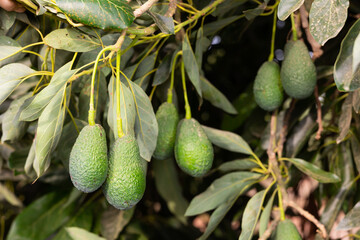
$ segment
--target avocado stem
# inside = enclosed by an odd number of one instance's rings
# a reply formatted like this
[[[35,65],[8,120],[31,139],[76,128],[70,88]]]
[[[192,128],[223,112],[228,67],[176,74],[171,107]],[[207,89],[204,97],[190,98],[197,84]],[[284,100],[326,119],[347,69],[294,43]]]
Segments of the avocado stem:
[[[297,35],[296,25],[295,24],[294,13],[291,13],[290,18],[291,18],[292,30],[293,36],[292,36],[294,41],[297,41],[298,40]]]
[[[185,70],[184,63],[182,60],[181,65],[181,72],[183,88],[184,95],[185,107],[185,118],[187,119],[191,119],[191,109],[188,100],[186,88],[186,84],[185,79],[186,81],[185,74]]]
[[[273,17],[273,23],[272,32],[271,45],[270,54],[268,60],[269,61],[273,61],[274,57],[275,39],[276,31],[277,15],[277,7],[276,7],[273,14],[274,14]]]
[[[121,85],[120,78],[120,71],[121,53],[120,55],[121,51],[120,49],[117,53],[116,58],[116,109],[117,123],[117,127],[118,137],[120,138],[124,136],[124,133],[122,127],[121,109],[120,100],[120,89]]]
[[[172,65],[171,78],[170,82],[170,86],[168,90],[167,98],[167,102],[170,103],[172,103],[172,99],[173,95],[172,93],[174,84],[174,77],[176,62],[179,56],[182,55],[182,50],[181,50],[179,51],[178,51],[173,60]]]
[[[285,213],[284,209],[283,204],[282,192],[280,187],[278,184],[278,199],[279,203],[280,215],[280,219],[281,221],[285,220]]]
[[[113,47],[112,45],[101,50],[97,56],[94,66],[91,80],[91,84],[90,99],[88,117],[88,121],[90,126],[94,126],[95,124],[95,112],[96,112],[94,108],[94,89],[96,72],[98,67],[98,63],[100,59],[101,55],[102,55],[107,51],[111,51]]]

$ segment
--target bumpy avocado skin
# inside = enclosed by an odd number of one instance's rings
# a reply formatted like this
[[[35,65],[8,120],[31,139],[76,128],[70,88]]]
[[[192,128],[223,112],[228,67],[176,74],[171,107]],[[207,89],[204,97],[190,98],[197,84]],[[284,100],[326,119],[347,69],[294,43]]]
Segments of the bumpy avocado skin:
[[[176,160],[179,167],[185,172],[190,175],[194,177],[199,177],[204,175],[212,166],[214,154],[212,145],[198,121],[192,118],[190,119],[184,119],[180,121],[178,126],[176,138],[174,151]]]
[[[255,100],[258,105],[263,109],[267,111],[271,111],[274,110],[280,106],[283,100],[283,91],[280,78],[280,69],[279,65],[275,62],[271,61],[266,61],[268,62],[263,63],[259,69],[256,76],[253,89]]]
[[[126,135],[121,138],[118,138],[114,143],[111,148],[109,156],[109,167],[108,176],[103,187],[104,194],[108,202],[115,207],[122,210],[131,208],[140,201],[144,193],[146,184],[146,166],[143,162],[144,160],[140,156],[139,147],[133,135]]]
[[[83,128],[78,136],[70,154],[69,169],[71,180],[74,186],[79,190],[88,193],[97,190],[104,182],[106,178],[108,169],[107,147],[106,140],[106,135],[104,130],[101,125],[97,124],[93,126],[88,125]]]
[[[278,223],[275,234],[275,238],[272,239],[279,240],[300,240],[302,239],[295,225],[288,219],[285,220]]]
[[[159,108],[156,113],[156,118],[158,123],[159,129],[156,148],[153,155],[155,159],[162,160],[167,159],[173,155],[176,136],[176,131],[179,120],[179,116],[176,108],[173,103],[164,102]]]
[[[281,78],[283,87],[286,93],[291,97],[298,99],[303,99],[309,97],[313,93],[316,83],[316,68],[310,57],[308,50],[305,44],[302,41],[298,40],[296,41],[289,41],[285,46],[285,54],[281,69]]]

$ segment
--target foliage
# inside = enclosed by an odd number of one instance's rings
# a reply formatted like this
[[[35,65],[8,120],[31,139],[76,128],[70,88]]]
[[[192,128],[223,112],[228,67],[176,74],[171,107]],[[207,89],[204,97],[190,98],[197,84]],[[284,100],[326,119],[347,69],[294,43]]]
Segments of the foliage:
[[[304,239],[325,239],[338,231],[353,238],[360,238],[360,233],[355,232],[359,226],[360,130],[359,122],[360,94],[360,3],[355,0],[217,0],[209,1],[191,0],[107,1],[20,0],[27,10],[24,14],[0,10],[0,107],[1,134],[0,155],[0,239],[16,240],[69,239],[238,239],[269,238],[280,221],[302,215],[302,226],[314,223],[311,227],[297,228]],[[69,156],[78,134],[87,124],[104,126],[109,149],[118,138],[131,134],[139,147],[139,171],[146,172],[146,191],[140,202],[131,209],[117,210],[107,202],[101,189],[89,194],[80,193],[72,184],[69,175]],[[294,99],[286,95],[277,110],[268,113],[257,106],[253,94],[253,86],[257,71],[265,61],[276,61],[282,68],[283,50],[287,41],[303,41],[316,67],[316,86],[312,95],[304,99]],[[162,160],[153,159],[159,131],[164,126],[158,124],[155,113],[163,102],[174,103],[180,117],[200,122],[199,128],[214,146],[214,163],[211,170],[201,177],[191,177],[180,170],[173,156]],[[304,197],[305,182],[311,182],[313,186]],[[127,157],[128,166],[134,163]],[[345,214],[339,224],[337,219]]]

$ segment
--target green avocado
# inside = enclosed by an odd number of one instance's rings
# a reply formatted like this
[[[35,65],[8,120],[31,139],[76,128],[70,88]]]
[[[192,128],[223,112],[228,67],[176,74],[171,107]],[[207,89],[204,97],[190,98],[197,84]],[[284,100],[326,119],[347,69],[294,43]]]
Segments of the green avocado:
[[[158,123],[159,129],[156,148],[153,155],[155,159],[162,160],[167,159],[173,155],[174,150],[174,146],[176,135],[176,131],[179,120],[178,112],[176,108],[173,103],[164,102],[159,108],[156,113],[156,118]]]
[[[212,166],[214,154],[212,145],[204,131],[198,121],[192,118],[190,119],[184,119],[180,121],[178,125],[175,143],[175,149],[174,147],[175,156],[178,166],[185,172],[190,175],[194,177],[199,177],[205,175]]]
[[[282,64],[281,71],[281,79],[283,87],[286,93],[291,97],[298,99],[303,99],[309,97],[313,93],[316,83],[316,68],[313,62],[310,57],[308,50],[305,44],[302,41],[299,40],[295,41],[289,41],[285,46],[285,50],[284,60]]]
[[[144,193],[146,184],[146,164],[144,164],[144,160],[140,157],[139,147],[134,136],[129,134],[117,139],[111,147],[109,158],[109,167],[108,176],[103,187],[104,194],[108,202],[115,207],[122,210],[131,208],[140,201]]]
[[[279,65],[275,62],[271,61],[266,61],[268,62],[263,63],[259,69],[256,76],[253,89],[255,100],[258,105],[263,109],[267,111],[272,111],[279,107],[283,100],[283,91],[280,78],[280,69]]]
[[[78,136],[70,154],[69,169],[71,180],[74,186],[81,191],[88,193],[97,190],[104,182],[107,176],[108,164],[107,152],[106,135],[104,130],[101,125],[97,124],[93,126],[88,125],[83,128]]]
[[[276,229],[275,234],[274,240],[300,240],[302,239],[296,227],[292,222],[291,220],[287,219],[283,221],[281,221],[279,222]]]

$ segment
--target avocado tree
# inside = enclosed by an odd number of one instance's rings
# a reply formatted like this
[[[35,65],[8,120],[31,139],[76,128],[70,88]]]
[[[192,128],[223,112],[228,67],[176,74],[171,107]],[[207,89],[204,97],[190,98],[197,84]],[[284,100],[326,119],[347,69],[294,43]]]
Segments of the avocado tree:
[[[21,14],[0,9],[0,110],[1,116],[0,171],[0,239],[15,240],[114,239],[323,239],[360,238],[360,199],[358,182],[360,171],[360,3],[356,0],[215,0],[211,1],[143,0],[72,0],[17,0],[27,10]]]

